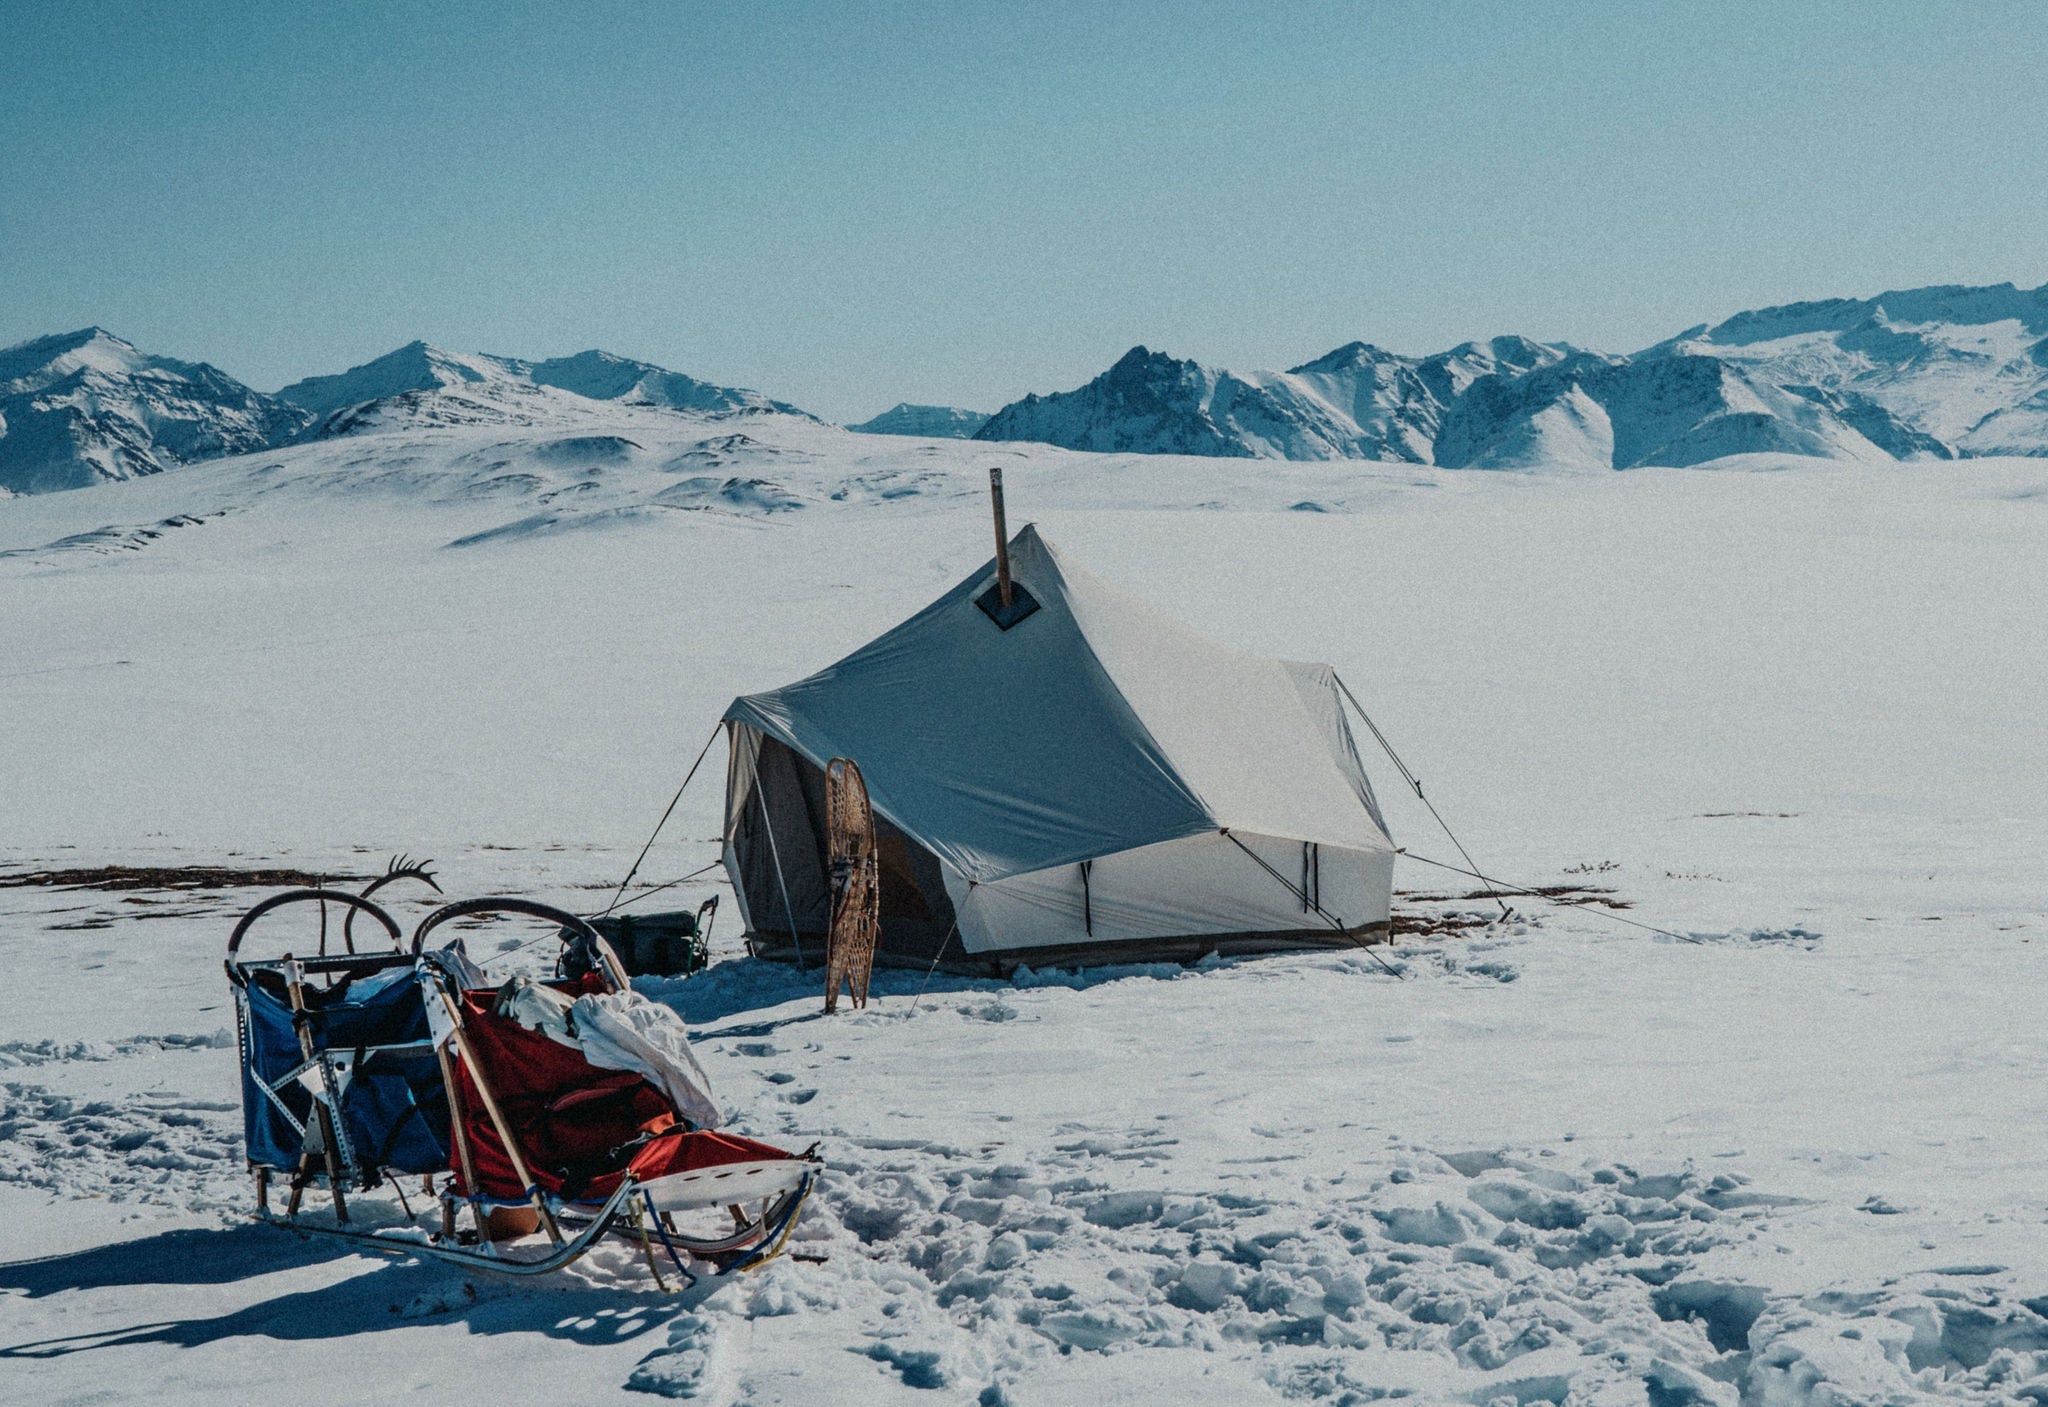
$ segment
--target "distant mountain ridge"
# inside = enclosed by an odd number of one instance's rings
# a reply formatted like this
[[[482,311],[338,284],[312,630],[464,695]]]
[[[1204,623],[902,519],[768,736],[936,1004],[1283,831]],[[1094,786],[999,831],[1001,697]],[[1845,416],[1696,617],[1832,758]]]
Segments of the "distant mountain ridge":
[[[291,438],[308,422],[306,412],[254,391],[210,365],[151,355],[96,326],[75,332],[34,339],[0,351],[0,489],[16,493],[48,492],[158,473],[193,461],[258,450]]]
[[[989,418],[988,414],[955,407],[923,405],[904,402],[864,422],[849,424],[846,428],[857,433],[894,435],[933,438],[973,438],[975,433]]]
[[[1699,327],[1627,358],[1506,336],[1417,359],[1354,342],[1288,371],[1233,373],[1138,347],[1074,392],[1029,396],[996,412],[975,437],[1046,442],[1081,450],[1293,459],[1368,459],[1454,468],[1608,470],[1654,465],[1685,466],[1740,453],[1777,452],[1840,459],[1941,459],[1980,454],[2048,454],[2048,287],[2022,291],[2008,284],[1982,288],[1940,287],[1758,310]]]
[[[210,365],[147,354],[103,329],[89,328],[0,349],[0,495],[40,493],[153,474],[195,461],[274,448],[293,442],[413,425],[536,424],[563,418],[587,418],[607,402],[711,414],[805,414],[795,407],[750,390],[719,386],[653,365],[595,350],[541,361],[452,352],[418,341],[344,372],[301,380],[272,395],[257,392]]]
[[[409,393],[457,389],[511,382],[550,387],[591,399],[699,411],[753,410],[803,414],[799,409],[751,390],[719,386],[651,364],[596,350],[539,361],[480,354],[453,353],[418,340],[346,372],[304,379],[278,391],[277,397],[320,416]]]
[[[2048,285],[2024,291],[2009,283],[1990,286],[1941,286],[1889,292],[1864,300],[1839,299],[1793,304],[1734,315],[1719,324],[1691,329],[1641,355],[1714,355],[1783,380],[1874,402],[1919,431],[1966,455],[2048,455]]]
[[[1231,372],[1139,346],[1075,391],[1026,396],[993,414],[905,403],[849,429],[868,434],[1036,441],[1087,451],[1307,460],[1370,460],[1464,469],[1602,471],[1657,465],[1680,467],[1747,453],[1775,452],[1851,461],[1934,460],[1983,455],[2048,456],[2048,285],[2026,291],[2011,285],[1939,286],[1768,307],[1698,326],[1626,357],[1507,335],[1416,358],[1356,340],[1285,371]],[[301,441],[408,427],[590,423],[620,405],[716,416],[805,413],[788,403],[597,350],[538,361],[450,351],[417,341],[338,374],[310,377],[266,395],[207,364],[148,354],[97,326],[0,348],[0,496],[75,488]]]

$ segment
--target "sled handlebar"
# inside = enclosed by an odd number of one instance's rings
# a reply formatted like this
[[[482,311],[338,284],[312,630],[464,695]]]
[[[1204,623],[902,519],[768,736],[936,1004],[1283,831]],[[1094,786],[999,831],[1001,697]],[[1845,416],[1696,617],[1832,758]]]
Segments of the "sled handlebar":
[[[488,913],[508,913],[528,916],[555,923],[594,943],[601,940],[596,930],[585,920],[560,908],[530,900],[507,897],[487,897],[460,901],[442,906],[427,916],[414,931],[412,949],[415,956],[423,951],[428,934],[443,923],[456,918]]]
[[[227,960],[231,974],[238,973],[241,965],[236,957],[244,937],[258,919],[279,908],[292,904],[312,902],[340,904],[352,915],[357,912],[366,913],[384,928],[395,950],[403,952],[404,940],[401,926],[382,907],[368,899],[339,890],[302,888],[285,891],[262,900],[245,913],[232,931],[227,946]],[[352,952],[349,959],[334,959],[339,964],[356,959]],[[325,959],[306,959],[309,964],[319,963]]]

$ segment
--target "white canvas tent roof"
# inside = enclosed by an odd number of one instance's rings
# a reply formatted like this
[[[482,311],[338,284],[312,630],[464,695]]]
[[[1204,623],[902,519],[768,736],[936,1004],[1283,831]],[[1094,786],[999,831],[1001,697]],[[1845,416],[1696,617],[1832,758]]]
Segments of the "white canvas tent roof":
[[[1323,847],[1391,863],[1392,846],[1351,738],[1329,666],[1259,658],[1209,641],[1062,556],[1029,525],[1010,546],[1013,577],[1039,608],[1005,630],[977,602],[996,582],[993,561],[910,619],[819,673],[779,689],[734,700],[727,722],[779,742],[815,767],[840,755],[860,763],[876,813],[939,860],[951,893],[1225,832],[1260,838],[1292,874],[1296,862],[1273,847]],[[1260,888],[1298,929],[1302,906],[1240,858],[1237,879]],[[1346,926],[1384,921],[1368,897],[1344,918]],[[1173,926],[1206,921],[1168,907],[1148,922]],[[981,934],[980,946],[1009,947],[1016,934]],[[749,925],[770,929],[774,918],[757,913]]]

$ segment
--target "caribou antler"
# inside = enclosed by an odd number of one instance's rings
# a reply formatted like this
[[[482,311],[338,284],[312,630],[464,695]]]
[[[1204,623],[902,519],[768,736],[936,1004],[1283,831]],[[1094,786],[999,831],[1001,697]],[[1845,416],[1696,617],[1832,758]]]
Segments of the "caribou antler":
[[[427,860],[415,862],[406,854],[398,854],[391,859],[384,874],[373,879],[362,892],[362,897],[368,897],[380,888],[400,879],[416,879],[426,884],[437,893],[441,892],[434,873],[429,867],[433,861]]]
[[[359,897],[368,898],[382,888],[394,882],[409,879],[424,883],[437,894],[442,892],[434,874],[430,869],[431,861],[413,862],[408,855],[400,854],[391,858],[384,873],[371,880],[362,890]],[[353,955],[352,924],[356,909],[350,908],[344,921],[343,938],[346,951]]]

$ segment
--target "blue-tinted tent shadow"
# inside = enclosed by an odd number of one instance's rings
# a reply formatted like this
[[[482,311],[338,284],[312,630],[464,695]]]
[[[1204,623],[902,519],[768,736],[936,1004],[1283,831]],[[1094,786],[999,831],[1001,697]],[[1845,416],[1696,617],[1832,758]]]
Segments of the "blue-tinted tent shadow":
[[[636,978],[635,989],[676,1009],[692,1027],[706,1028],[734,1017],[799,1002],[807,1007],[744,1027],[726,1027],[715,1033],[722,1036],[756,1036],[822,1016],[823,968],[797,968],[794,964],[744,957],[724,960],[689,978]],[[1031,974],[1023,981],[973,977],[901,967],[876,967],[869,988],[870,1013],[910,1016],[919,1002],[927,1006],[959,993],[1005,993],[1028,987],[1056,986],[1078,990],[1129,979],[1174,980],[1261,959],[1249,958],[1212,959],[1190,966],[1167,962],[1107,965]]]

